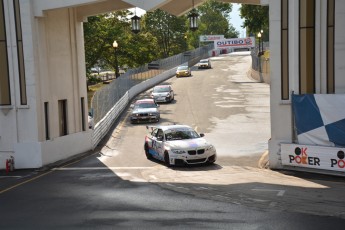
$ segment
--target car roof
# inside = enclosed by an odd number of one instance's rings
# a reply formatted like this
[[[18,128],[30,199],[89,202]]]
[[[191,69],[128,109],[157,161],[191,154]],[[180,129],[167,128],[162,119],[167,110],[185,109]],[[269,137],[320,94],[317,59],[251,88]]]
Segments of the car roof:
[[[141,100],[137,100],[135,103],[135,104],[148,103],[155,103],[154,100],[155,99],[139,99]]]
[[[164,131],[170,130],[173,129],[191,129],[193,130],[190,126],[186,125],[161,125],[157,126],[154,126],[155,128],[159,128],[163,130]]]
[[[158,85],[153,88],[161,88],[172,87],[169,85]]]

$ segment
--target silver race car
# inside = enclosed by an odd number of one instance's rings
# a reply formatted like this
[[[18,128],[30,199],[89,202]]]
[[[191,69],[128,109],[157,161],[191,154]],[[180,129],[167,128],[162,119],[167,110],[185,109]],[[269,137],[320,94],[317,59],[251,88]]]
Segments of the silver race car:
[[[151,96],[157,103],[160,102],[172,102],[174,99],[174,92],[171,86],[169,85],[158,85],[154,87],[152,91]]]
[[[199,134],[189,126],[185,125],[168,125],[164,126],[147,126],[149,133],[145,138],[144,148],[147,159],[155,158],[165,162],[167,166],[176,165],[186,165],[207,163],[211,164],[215,162],[217,157],[215,147],[204,139],[204,134]]]
[[[159,122],[160,118],[160,112],[158,108],[160,106],[152,99],[140,99],[142,100],[138,100],[133,104],[131,105],[132,111],[130,118],[131,123],[148,122]]]

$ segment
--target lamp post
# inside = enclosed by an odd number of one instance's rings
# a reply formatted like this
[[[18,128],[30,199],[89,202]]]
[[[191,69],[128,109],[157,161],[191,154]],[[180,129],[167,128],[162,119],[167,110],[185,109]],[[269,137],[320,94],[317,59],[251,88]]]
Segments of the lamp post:
[[[140,17],[136,15],[136,6],[135,9],[135,17],[134,15],[131,19],[132,28],[132,32],[136,34],[140,32],[140,22],[141,18]]]
[[[115,78],[118,78],[119,76],[119,69],[118,64],[117,51],[118,45],[117,41],[114,41],[113,44],[114,51],[115,57]]]
[[[261,51],[263,55],[264,51],[263,49],[264,49],[263,45],[264,35],[263,30],[261,30],[262,39],[261,40]]]
[[[257,36],[258,36],[259,40],[259,48],[258,46],[259,50],[258,56],[262,55],[261,54],[261,47],[260,49],[261,43],[261,35],[262,37],[261,32],[259,32]]]
[[[194,7],[194,0],[192,0],[192,5],[193,9],[190,12],[188,16],[190,24],[190,30],[192,31],[196,31],[198,28],[198,17],[199,15]]]

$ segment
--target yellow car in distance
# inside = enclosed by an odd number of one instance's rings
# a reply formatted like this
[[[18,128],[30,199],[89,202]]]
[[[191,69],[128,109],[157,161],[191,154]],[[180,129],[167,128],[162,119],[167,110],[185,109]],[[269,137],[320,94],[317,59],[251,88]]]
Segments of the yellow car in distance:
[[[191,71],[190,67],[186,66],[179,66],[176,71],[176,77],[187,77],[191,76]]]

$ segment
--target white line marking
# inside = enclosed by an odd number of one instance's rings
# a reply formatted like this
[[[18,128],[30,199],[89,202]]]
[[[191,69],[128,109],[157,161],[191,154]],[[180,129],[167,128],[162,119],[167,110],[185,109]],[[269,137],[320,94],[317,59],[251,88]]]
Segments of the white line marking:
[[[22,178],[22,176],[0,176],[0,178]]]
[[[285,192],[285,190],[280,190],[266,189],[253,189],[251,190],[256,191],[271,192],[277,192],[277,196],[283,196]]]
[[[275,207],[277,203],[278,202],[271,202],[269,205],[269,207]]]
[[[213,197],[217,197],[225,199],[229,199],[229,197],[224,196],[220,195],[216,195]]]
[[[285,192],[285,190],[280,190],[277,195],[278,196],[283,196]]]
[[[122,177],[127,177],[131,176],[131,174],[124,172],[119,172],[121,173],[116,173],[117,176]]]
[[[205,187],[194,187],[195,190],[209,190],[209,188]]]
[[[55,170],[60,171],[79,170],[130,170],[147,169],[151,169],[155,167],[67,167],[69,168],[65,167],[67,168],[55,168],[51,170]]]
[[[132,182],[148,182],[146,180],[139,178],[134,178],[129,180]]]
[[[155,180],[159,179],[157,177],[153,175],[149,175],[149,179],[150,178],[154,180]]]

